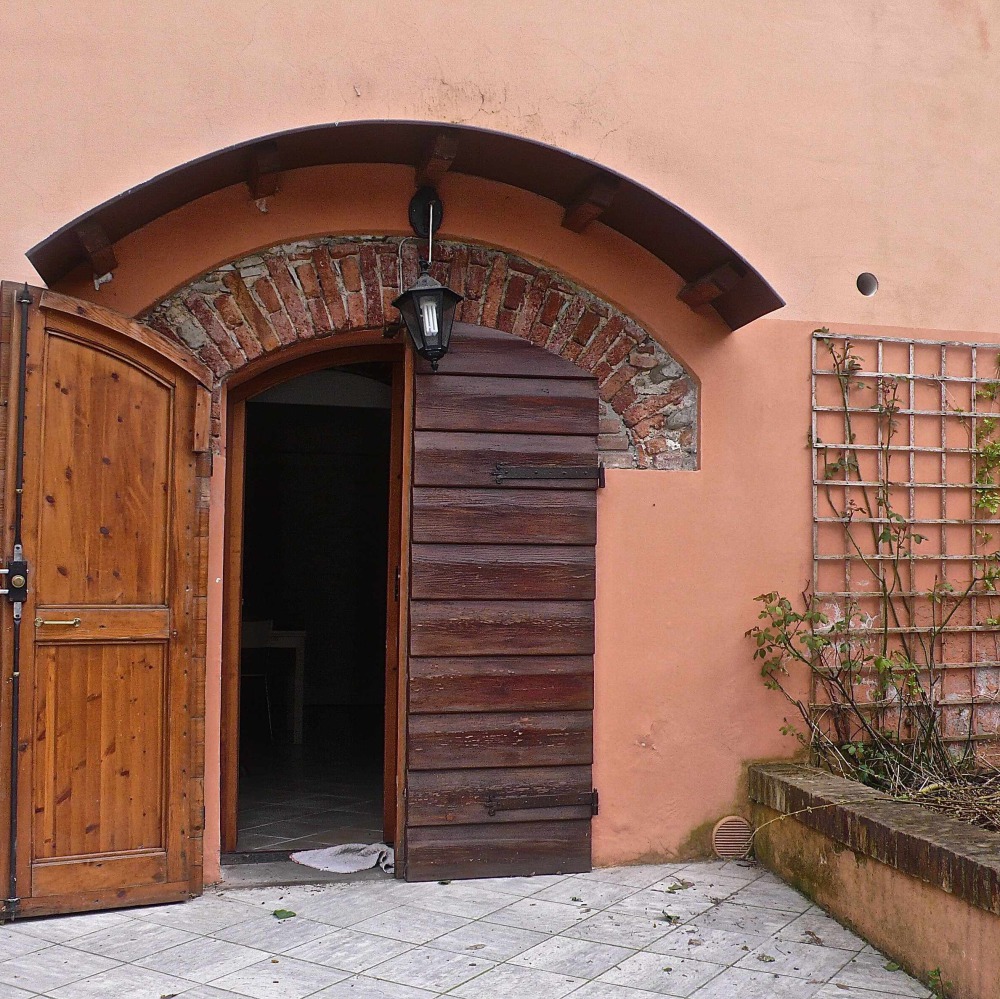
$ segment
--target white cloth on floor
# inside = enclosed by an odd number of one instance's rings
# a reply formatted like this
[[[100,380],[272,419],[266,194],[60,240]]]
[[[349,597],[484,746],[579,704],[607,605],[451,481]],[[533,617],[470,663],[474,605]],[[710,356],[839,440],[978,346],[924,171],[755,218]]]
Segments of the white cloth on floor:
[[[384,843],[368,844],[352,843],[330,847],[292,853],[290,859],[299,864],[331,873],[355,873],[378,866],[389,875],[394,872],[394,849]]]

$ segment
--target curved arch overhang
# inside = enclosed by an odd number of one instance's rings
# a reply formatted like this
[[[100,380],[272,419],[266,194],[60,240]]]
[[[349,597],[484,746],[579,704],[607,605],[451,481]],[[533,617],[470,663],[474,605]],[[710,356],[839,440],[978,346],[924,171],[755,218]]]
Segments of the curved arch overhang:
[[[444,135],[450,158],[434,167],[512,185],[568,207],[583,205],[582,219],[595,218],[653,254],[687,282],[688,305],[710,304],[732,331],[781,307],[785,303],[755,268],[713,232],[657,193],[589,160],[557,148],[517,136],[472,127],[425,122],[361,121],[313,126],[281,132],[219,150],[168,171],[105,202],[66,225],[27,251],[27,258],[50,286],[89,259],[86,233],[96,232],[111,245],[152,221],[203,196],[253,178],[263,164],[270,173],[331,164],[366,163],[412,164],[418,171],[433,155],[435,144]]]

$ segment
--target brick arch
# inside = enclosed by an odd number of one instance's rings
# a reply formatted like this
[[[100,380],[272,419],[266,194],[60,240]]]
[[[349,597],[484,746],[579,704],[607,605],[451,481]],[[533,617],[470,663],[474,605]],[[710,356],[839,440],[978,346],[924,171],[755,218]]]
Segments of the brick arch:
[[[697,468],[698,385],[686,370],[635,320],[559,273],[499,249],[443,241],[435,245],[434,276],[464,296],[458,320],[512,333],[567,359],[598,378],[602,403],[600,452],[608,467],[684,469]],[[171,294],[139,318],[188,348],[212,370],[219,382],[260,356],[300,341],[382,326],[399,318],[390,303],[403,287],[417,279],[419,244],[397,237],[323,237],[276,246],[219,267]]]

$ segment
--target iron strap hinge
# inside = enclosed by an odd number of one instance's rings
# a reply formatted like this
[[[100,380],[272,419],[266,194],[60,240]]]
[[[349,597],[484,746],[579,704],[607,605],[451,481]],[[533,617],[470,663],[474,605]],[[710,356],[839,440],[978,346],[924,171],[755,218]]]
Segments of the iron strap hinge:
[[[489,816],[495,816],[498,811],[508,811],[528,809],[571,807],[589,807],[591,814],[597,816],[599,805],[598,791],[594,789],[587,792],[579,792],[524,795],[499,795],[494,792],[488,794],[483,804]]]
[[[524,466],[515,466],[499,463],[493,469],[492,476],[498,485],[502,485],[507,480],[594,480],[598,489],[605,487],[605,469],[603,463],[593,466],[544,466],[540,465]]]

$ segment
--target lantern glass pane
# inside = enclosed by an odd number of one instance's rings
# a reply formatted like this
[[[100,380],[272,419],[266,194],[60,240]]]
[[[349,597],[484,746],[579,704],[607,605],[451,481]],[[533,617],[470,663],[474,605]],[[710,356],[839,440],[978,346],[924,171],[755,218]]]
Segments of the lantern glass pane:
[[[408,292],[402,295],[393,303],[400,313],[402,317],[418,351],[423,348],[421,324],[418,317],[416,304],[413,295]]]
[[[448,349],[457,306],[462,299],[460,296],[446,289],[445,293],[442,296],[442,308],[441,323],[442,335],[441,339],[444,350]]]
[[[424,341],[429,346],[435,346],[440,342],[439,295],[435,293],[418,295],[418,305]]]

